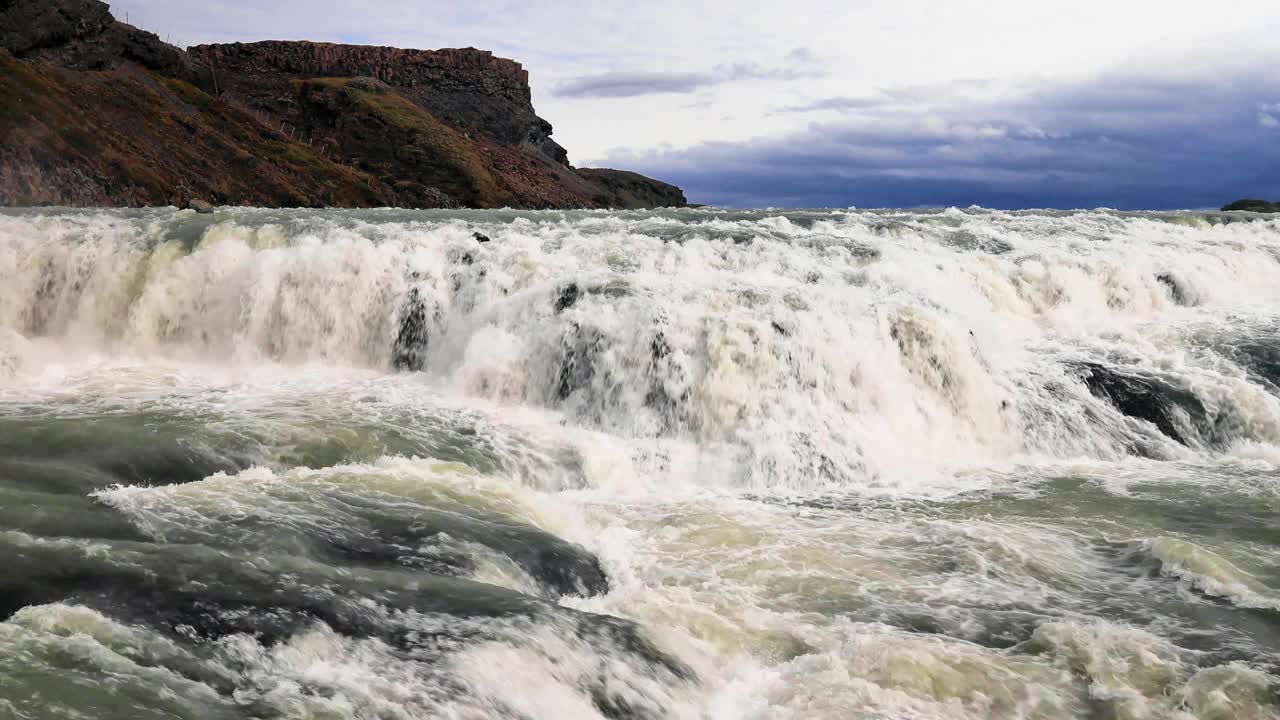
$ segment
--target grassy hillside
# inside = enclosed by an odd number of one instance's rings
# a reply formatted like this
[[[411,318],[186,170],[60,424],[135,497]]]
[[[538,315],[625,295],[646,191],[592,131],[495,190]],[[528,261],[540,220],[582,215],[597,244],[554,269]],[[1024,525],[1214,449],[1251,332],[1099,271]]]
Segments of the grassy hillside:
[[[294,82],[302,104],[298,119],[312,135],[334,142],[356,167],[394,185],[398,195],[427,194],[434,187],[462,205],[485,208],[500,207],[511,203],[511,195],[501,188],[477,152],[473,143],[460,132],[438,120],[427,111],[374,80],[363,78],[321,78]]]
[[[322,158],[318,149],[293,141],[233,105],[216,99],[183,81],[158,75],[131,64],[103,71],[74,71],[22,62],[0,49],[0,192],[0,205],[34,205],[71,202],[78,205],[179,205],[195,197],[216,203],[298,206],[361,206],[390,204],[393,196],[366,173]]]

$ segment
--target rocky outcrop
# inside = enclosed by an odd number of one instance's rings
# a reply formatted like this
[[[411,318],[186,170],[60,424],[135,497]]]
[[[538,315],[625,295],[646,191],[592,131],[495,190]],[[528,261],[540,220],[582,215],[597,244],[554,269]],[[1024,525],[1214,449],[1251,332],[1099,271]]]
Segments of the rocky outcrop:
[[[1264,213],[1280,213],[1280,202],[1270,202],[1258,199],[1243,199],[1232,202],[1220,208],[1224,211],[1242,211]]]
[[[115,23],[107,5],[99,0],[55,0],[48,2],[39,2],[32,0],[4,0],[0,5],[0,46],[19,57],[45,48],[62,47],[99,36]]]
[[[687,207],[687,201],[682,190],[676,186],[649,178],[634,172],[610,169],[581,168],[576,172],[601,190],[603,197],[601,204],[610,207],[632,209],[662,207]]]
[[[79,70],[105,70],[129,61],[176,78],[194,79],[186,53],[161,41],[158,36],[114,20],[107,5],[99,0],[0,0],[0,47],[25,60],[43,62]]]
[[[238,98],[255,111],[285,118],[292,114],[294,98],[288,90],[291,81],[321,77],[374,77],[445,123],[464,131],[483,135],[504,144],[527,146],[556,162],[568,165],[567,152],[550,138],[552,126],[533,112],[528,74],[520,64],[478,49],[410,50],[386,47],[307,42],[268,41],[264,42],[195,46],[188,51],[205,90]]]
[[[630,172],[573,169],[566,151],[551,138],[552,126],[533,111],[528,74],[520,64],[474,48],[430,50],[281,41],[196,46],[185,52],[161,42],[156,36],[115,20],[100,0],[0,0],[0,135],[0,204],[136,205],[188,203],[195,197],[220,204],[439,207],[642,207],[685,204],[678,188]]]

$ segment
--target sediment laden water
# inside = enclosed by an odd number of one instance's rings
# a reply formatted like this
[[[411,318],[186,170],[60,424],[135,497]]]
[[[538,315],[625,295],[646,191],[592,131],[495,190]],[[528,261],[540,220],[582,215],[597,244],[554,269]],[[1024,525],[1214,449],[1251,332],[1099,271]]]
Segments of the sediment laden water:
[[[1280,718],[1280,222],[1226,213],[999,212],[977,209],[925,212],[695,210],[627,213],[326,211],[0,210],[0,718],[1168,718]]]

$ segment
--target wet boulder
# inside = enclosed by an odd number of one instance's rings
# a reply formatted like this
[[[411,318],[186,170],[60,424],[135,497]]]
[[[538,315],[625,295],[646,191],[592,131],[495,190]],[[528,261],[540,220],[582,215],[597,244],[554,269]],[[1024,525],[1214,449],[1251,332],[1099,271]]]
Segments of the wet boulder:
[[[1156,280],[1165,287],[1174,303],[1181,306],[1194,306],[1200,303],[1194,290],[1184,281],[1175,274],[1168,272],[1162,272],[1155,276]]]
[[[575,393],[589,386],[596,375],[596,359],[605,347],[605,338],[598,330],[573,323],[561,337],[561,357],[554,387],[554,397],[561,401],[567,400]]]
[[[394,367],[398,370],[416,372],[422,371],[426,365],[429,337],[427,305],[419,289],[415,287],[410,290],[402,307],[398,334],[393,346],[392,357]]]
[[[1211,444],[1217,440],[1214,419],[1202,401],[1191,391],[1159,377],[1111,367],[1098,363],[1080,363],[1076,369],[1081,379],[1092,395],[1109,403],[1125,416],[1150,423],[1162,434],[1185,446],[1196,446]]]
[[[1280,339],[1260,335],[1230,342],[1225,344],[1225,353],[1246,370],[1254,381],[1259,383],[1272,392],[1280,394]]]
[[[571,595],[589,597],[609,592],[608,578],[597,557],[584,548],[535,527],[490,518],[468,517],[454,509],[442,510],[423,509],[416,514],[412,525],[395,524],[390,518],[373,519],[368,527],[356,528],[333,539],[319,541],[316,547],[318,555],[330,563],[411,568],[438,575],[465,576],[475,569],[475,560],[464,544],[478,545],[507,558],[532,578],[551,597]]]
[[[194,545],[159,545],[117,542],[107,552],[91,553],[75,542],[46,542],[0,537],[0,550],[8,560],[5,573],[0,574],[0,622],[27,606],[66,603],[85,607],[127,624],[151,628],[183,646],[198,647],[232,636],[249,636],[268,648],[322,625],[344,637],[378,639],[406,661],[427,663],[448,672],[448,657],[476,644],[500,643],[540,652],[538,627],[577,640],[576,645],[640,671],[648,680],[669,684],[697,683],[696,675],[683,663],[654,644],[637,624],[615,617],[582,612],[495,586],[456,578],[425,576],[398,570],[362,569],[359,573],[262,553],[243,554]],[[588,668],[577,681],[607,717],[654,718],[663,716],[656,707],[635,706],[635,689],[622,689],[600,669]]]
[[[84,494],[111,484],[142,485],[171,485],[195,482],[220,472],[238,472],[262,460],[261,449],[248,438],[236,438],[217,447],[192,439],[196,426],[176,422],[155,428],[145,415],[116,415],[93,418],[54,418],[36,424],[0,418],[0,467],[8,467],[6,478],[9,483],[31,484],[37,490]]]
[[[579,286],[575,283],[571,283],[559,289],[554,304],[555,313],[559,313],[574,306],[580,297],[580,291]]]

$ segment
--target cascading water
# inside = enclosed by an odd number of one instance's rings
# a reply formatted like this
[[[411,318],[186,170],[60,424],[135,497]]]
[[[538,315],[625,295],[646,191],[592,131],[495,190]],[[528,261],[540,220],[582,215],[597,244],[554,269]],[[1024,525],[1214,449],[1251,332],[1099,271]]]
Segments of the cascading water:
[[[526,212],[51,210],[0,210],[0,718],[1280,718],[1280,222],[1224,213],[999,212],[976,209],[930,212],[786,211]]]

